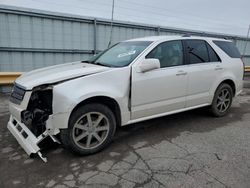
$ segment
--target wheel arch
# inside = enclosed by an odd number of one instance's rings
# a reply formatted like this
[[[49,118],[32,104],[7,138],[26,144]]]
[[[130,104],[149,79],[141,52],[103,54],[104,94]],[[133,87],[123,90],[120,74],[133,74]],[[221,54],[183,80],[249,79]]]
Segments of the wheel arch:
[[[87,104],[96,103],[102,104],[108,107],[113,113],[115,117],[117,126],[121,126],[121,110],[119,105],[117,101],[113,98],[106,96],[92,96],[94,97],[90,97],[86,99],[85,99],[76,105],[71,112],[68,121],[69,121],[72,115],[78,108]]]
[[[222,81],[221,81],[219,85],[217,87],[215,91],[216,93],[216,91],[221,84],[225,83],[229,85],[230,85],[231,89],[232,87],[233,92],[233,96],[235,96],[236,92],[236,86],[235,82],[231,79],[226,79]]]

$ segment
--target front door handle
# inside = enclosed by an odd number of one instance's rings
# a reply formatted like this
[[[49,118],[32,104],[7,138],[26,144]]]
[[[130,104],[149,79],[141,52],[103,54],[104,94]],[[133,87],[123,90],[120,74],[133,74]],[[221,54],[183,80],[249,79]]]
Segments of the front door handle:
[[[187,75],[187,72],[183,71],[178,71],[176,74],[176,76]]]
[[[222,70],[223,68],[221,66],[217,66],[213,69],[216,70]]]

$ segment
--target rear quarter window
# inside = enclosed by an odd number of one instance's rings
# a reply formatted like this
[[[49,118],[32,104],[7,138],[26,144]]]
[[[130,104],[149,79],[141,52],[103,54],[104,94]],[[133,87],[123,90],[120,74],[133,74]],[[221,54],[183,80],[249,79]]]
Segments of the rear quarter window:
[[[228,55],[233,58],[241,58],[241,55],[239,51],[233,43],[234,42],[226,41],[213,41],[214,43]]]
[[[220,62],[221,61],[219,57],[213,49],[208,43],[206,43],[207,45],[208,52],[210,60],[210,62]]]

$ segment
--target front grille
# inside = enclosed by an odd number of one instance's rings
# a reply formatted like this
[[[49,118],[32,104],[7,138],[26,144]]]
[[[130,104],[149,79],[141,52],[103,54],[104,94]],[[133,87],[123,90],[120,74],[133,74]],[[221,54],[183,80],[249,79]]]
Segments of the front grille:
[[[16,104],[20,104],[22,101],[24,97],[25,93],[25,89],[24,89],[19,86],[18,86],[15,84],[13,88],[13,90],[10,97],[10,101]]]

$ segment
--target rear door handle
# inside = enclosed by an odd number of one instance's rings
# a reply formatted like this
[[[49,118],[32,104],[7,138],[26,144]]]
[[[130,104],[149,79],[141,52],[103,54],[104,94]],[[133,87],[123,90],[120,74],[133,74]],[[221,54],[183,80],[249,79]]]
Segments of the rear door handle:
[[[178,71],[176,74],[176,76],[187,75],[187,72],[183,71]]]
[[[223,68],[221,66],[217,66],[213,69],[216,70],[222,70]]]

